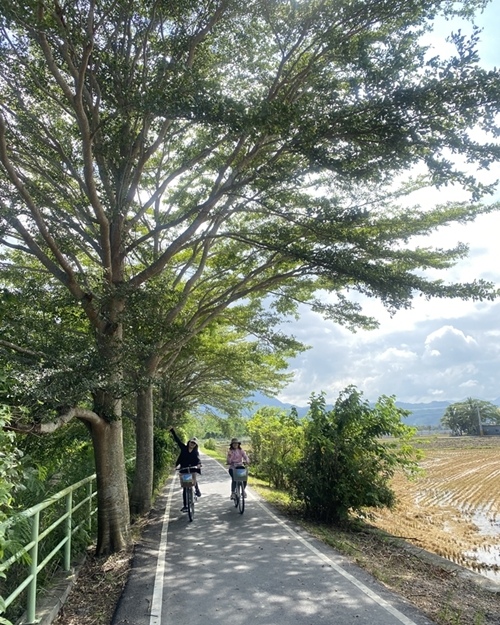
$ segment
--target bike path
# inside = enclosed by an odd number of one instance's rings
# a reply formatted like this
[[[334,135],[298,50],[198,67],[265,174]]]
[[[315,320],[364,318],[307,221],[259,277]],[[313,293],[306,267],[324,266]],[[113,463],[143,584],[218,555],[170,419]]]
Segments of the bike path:
[[[402,599],[389,592],[365,572],[328,547],[274,512],[249,488],[245,513],[241,515],[230,500],[230,479],[225,468],[211,458],[204,457],[200,487],[203,497],[197,501],[194,521],[190,524],[186,514],[179,511],[182,506],[182,496],[177,477],[170,481],[158,502],[134,555],[134,563],[111,625],[192,625],[198,621],[206,625],[226,623],[232,625],[327,625],[433,625],[431,621]]]

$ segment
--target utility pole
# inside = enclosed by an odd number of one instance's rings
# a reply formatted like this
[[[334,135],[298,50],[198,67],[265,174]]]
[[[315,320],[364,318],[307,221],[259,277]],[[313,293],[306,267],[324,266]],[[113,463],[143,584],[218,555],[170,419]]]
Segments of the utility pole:
[[[483,432],[481,418],[479,405],[477,405],[477,414],[478,420],[479,436],[483,436]]]

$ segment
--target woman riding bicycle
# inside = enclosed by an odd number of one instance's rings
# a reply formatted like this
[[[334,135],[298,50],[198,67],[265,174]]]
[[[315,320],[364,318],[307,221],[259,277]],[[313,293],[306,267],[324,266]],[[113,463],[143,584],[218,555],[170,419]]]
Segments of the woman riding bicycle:
[[[239,468],[245,464],[249,464],[249,459],[246,453],[241,446],[241,442],[236,438],[232,438],[227,454],[226,462],[229,466],[229,473],[232,479],[231,490],[231,499],[235,499],[236,482],[233,476],[233,471],[235,468]],[[247,482],[243,481],[243,497],[246,498],[246,488]]]
[[[196,496],[201,497],[201,493],[197,481],[197,474],[201,474],[201,464],[197,439],[194,437],[189,440],[187,444],[182,442],[177,435],[173,427],[170,427],[170,432],[179,447],[180,451],[179,455],[176,461],[176,467],[180,465],[180,472],[188,467],[191,467],[190,473],[192,475]],[[187,511],[187,496],[186,489],[183,488],[183,508],[181,509],[182,513]]]

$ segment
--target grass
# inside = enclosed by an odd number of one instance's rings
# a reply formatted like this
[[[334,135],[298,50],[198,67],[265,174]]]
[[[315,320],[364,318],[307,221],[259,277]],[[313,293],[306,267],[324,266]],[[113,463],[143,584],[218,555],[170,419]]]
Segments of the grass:
[[[288,493],[277,489],[270,486],[266,481],[250,476],[249,479],[249,486],[251,487],[262,496],[262,498],[271,503],[279,510],[289,515],[293,515],[298,513],[297,507],[292,502]]]
[[[225,456],[221,453],[215,450],[208,449],[204,447],[203,448],[203,453],[215,459],[220,461],[224,461],[226,460]]]

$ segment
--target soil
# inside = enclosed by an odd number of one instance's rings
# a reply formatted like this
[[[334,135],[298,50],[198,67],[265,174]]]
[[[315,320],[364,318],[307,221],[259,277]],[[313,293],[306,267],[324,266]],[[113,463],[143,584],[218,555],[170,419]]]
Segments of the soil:
[[[66,601],[53,625],[109,625],[126,582],[132,562],[133,549],[132,547],[127,551],[105,557],[96,557],[93,552],[89,551],[84,563],[80,568],[75,582]]]

